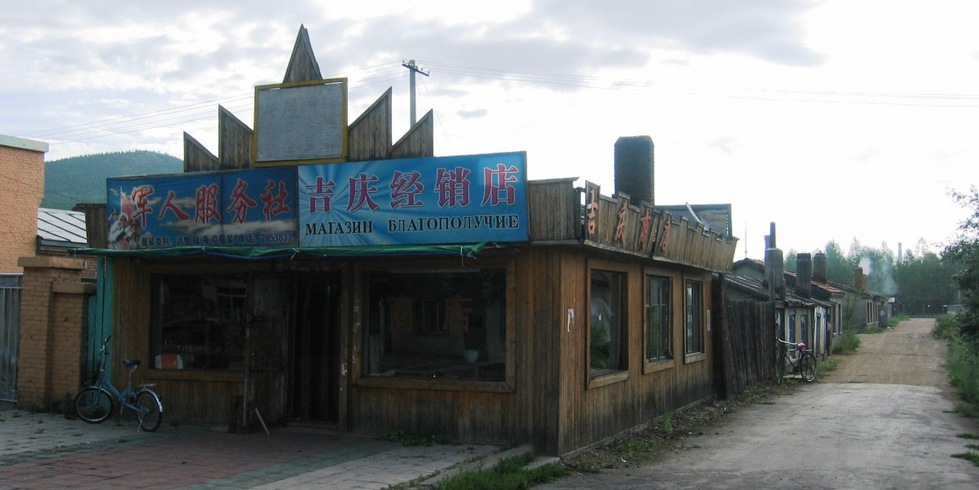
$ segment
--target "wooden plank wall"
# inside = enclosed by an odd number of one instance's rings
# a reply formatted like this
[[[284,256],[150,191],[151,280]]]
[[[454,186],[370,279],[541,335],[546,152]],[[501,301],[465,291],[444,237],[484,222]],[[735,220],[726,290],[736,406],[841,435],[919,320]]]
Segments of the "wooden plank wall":
[[[563,305],[552,313],[563,318],[565,308],[572,307],[576,310],[574,326],[562,329],[560,376],[560,439],[557,454],[562,454],[579,449],[648,423],[665,414],[711,396],[713,389],[712,341],[710,333],[704,332],[704,355],[688,361],[684,355],[684,319],[683,310],[684,280],[691,279],[701,281],[704,287],[704,318],[711,309],[711,273],[667,264],[644,267],[641,260],[617,262],[617,266],[626,268],[627,322],[629,331],[628,376],[625,380],[592,387],[588,386],[590,372],[586,359],[589,309],[586,302],[589,279],[589,262],[594,257],[587,252],[568,249],[559,279],[565,288]],[[643,327],[643,280],[647,272],[672,278],[672,332],[674,358],[649,370],[645,370]]]
[[[112,307],[113,321],[112,382],[118,387],[125,386],[127,379],[126,370],[121,367],[121,359],[134,358],[144,361],[133,383],[156,383],[156,389],[164,406],[167,422],[202,422],[229,421],[232,401],[244,393],[244,373],[154,370],[150,349],[151,297],[151,275],[154,267],[149,267],[140,258],[106,258],[114,261],[114,273],[113,282],[116,293]],[[202,272],[206,273],[209,267],[204,267]]]
[[[253,167],[252,144],[253,130],[223,107],[219,106],[219,166],[221,170],[229,170],[246,169]]]
[[[184,172],[211,171],[220,169],[218,158],[209,151],[188,133],[184,132]]]
[[[531,181],[527,182],[529,231],[531,241],[540,242],[574,240],[580,240],[582,232],[581,217],[581,189],[575,189],[573,185],[575,178],[549,180]]]
[[[391,151],[392,131],[392,89],[390,88],[348,127],[348,157],[350,161],[362,161],[386,159]]]
[[[400,158],[429,157],[434,156],[434,125],[433,112],[430,110],[414,125],[408,131],[399,141],[394,144],[389,155],[391,159]]]
[[[726,301],[725,310],[725,321],[722,326],[722,343],[720,347],[723,358],[723,376],[725,383],[725,396],[730,397],[742,394],[746,389],[759,384],[771,382],[775,378],[776,352],[775,338],[776,334],[774,308],[770,303],[750,300]]]

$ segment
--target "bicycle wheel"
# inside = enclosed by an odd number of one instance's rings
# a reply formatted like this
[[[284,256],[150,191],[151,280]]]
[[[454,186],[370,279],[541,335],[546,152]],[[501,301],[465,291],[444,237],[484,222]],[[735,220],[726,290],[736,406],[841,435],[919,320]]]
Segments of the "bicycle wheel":
[[[162,412],[162,406],[157,395],[151,391],[145,390],[137,393],[136,398],[137,416],[140,426],[143,430],[151,432],[156,430],[161,424],[163,415]]]
[[[803,380],[810,383],[814,381],[816,377],[816,360],[814,355],[810,352],[805,352],[800,359],[800,369]]]
[[[74,405],[76,414],[80,419],[88,423],[100,423],[105,421],[114,413],[115,407],[115,403],[110,393],[101,388],[95,387],[88,387],[79,392],[75,399]]]

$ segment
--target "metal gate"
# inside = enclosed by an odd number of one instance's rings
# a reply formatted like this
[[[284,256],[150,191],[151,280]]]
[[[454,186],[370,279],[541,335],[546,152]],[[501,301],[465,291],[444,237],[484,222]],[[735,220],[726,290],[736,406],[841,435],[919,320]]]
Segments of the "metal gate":
[[[7,402],[16,402],[17,363],[19,346],[22,281],[22,274],[0,274],[0,403]]]

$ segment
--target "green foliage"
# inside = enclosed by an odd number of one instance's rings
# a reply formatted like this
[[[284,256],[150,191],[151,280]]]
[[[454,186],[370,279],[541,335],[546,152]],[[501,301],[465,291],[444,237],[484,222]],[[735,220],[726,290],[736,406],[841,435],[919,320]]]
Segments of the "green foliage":
[[[933,314],[942,311],[943,305],[955,303],[956,290],[953,277],[958,268],[952,263],[941,260],[936,254],[924,249],[919,243],[919,253],[909,252],[895,268],[895,279],[899,285],[900,291],[899,297],[902,309],[906,313],[920,315]]]
[[[946,368],[948,372],[950,383],[964,403],[956,407],[956,412],[965,415],[970,415],[979,412],[979,344],[972,338],[963,334],[962,314],[957,315],[943,315],[937,318],[935,327],[932,333],[935,337],[948,340],[948,349],[946,355]]]
[[[817,372],[823,373],[837,370],[838,364],[838,360],[831,358],[826,358],[818,363],[817,368]]]
[[[491,470],[466,473],[459,475],[436,484],[434,488],[442,490],[509,490],[526,489],[541,484],[552,482],[567,474],[568,470],[563,466],[556,464],[549,464],[527,470],[527,465],[534,460],[533,454],[520,457],[508,458],[503,460]]]
[[[78,203],[106,203],[106,178],[183,172],[183,163],[180,159],[161,153],[146,151],[129,151],[82,156],[50,161],[45,164],[45,193],[40,207],[71,210]]]
[[[844,326],[840,339],[833,344],[833,353],[836,354],[853,352],[860,346],[861,342],[854,329],[848,326]]]
[[[958,287],[965,310],[956,315],[956,321],[964,341],[974,344],[979,343],[979,192],[973,185],[968,193],[950,192],[952,198],[961,205],[969,210],[970,216],[961,222],[959,226],[959,235],[956,241],[947,246],[943,252],[942,260],[957,267],[958,271],[954,276],[955,283]]]
[[[896,326],[901,322],[909,319],[908,315],[902,313],[898,313],[888,318],[887,323],[887,328],[892,328]]]
[[[932,334],[935,338],[950,340],[957,332],[957,324],[954,316],[946,314],[936,317],[936,322]]]

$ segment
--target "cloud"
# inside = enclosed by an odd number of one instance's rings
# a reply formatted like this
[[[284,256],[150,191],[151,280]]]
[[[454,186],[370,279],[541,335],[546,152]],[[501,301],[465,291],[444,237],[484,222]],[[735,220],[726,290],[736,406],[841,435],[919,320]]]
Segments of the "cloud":
[[[721,52],[744,54],[778,64],[813,66],[821,62],[822,56],[805,46],[802,40],[804,33],[795,20],[812,6],[814,2],[795,0],[756,0],[737,2],[714,0],[675,1],[667,0],[606,0],[602,2],[583,0],[540,0],[536,5],[535,16],[548,18],[565,27],[565,31],[577,38],[600,42],[613,32],[618,40],[630,39],[637,45],[650,47],[675,45],[702,54]]]

